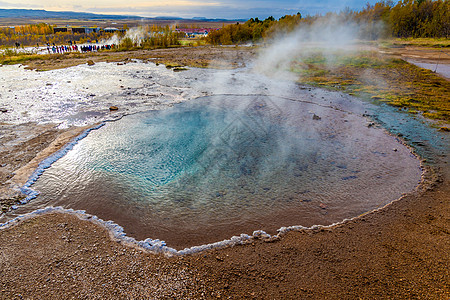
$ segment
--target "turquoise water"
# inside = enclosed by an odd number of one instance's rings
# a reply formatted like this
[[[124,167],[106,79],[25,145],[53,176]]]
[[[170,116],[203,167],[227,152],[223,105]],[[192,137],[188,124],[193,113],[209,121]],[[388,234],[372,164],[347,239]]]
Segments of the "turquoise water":
[[[272,233],[282,226],[298,225],[331,224],[384,205],[413,189],[419,183],[421,172],[418,160],[397,140],[380,129],[367,126],[368,120],[358,115],[315,104],[291,101],[273,97],[204,97],[161,111],[152,111],[128,116],[92,132],[44,173],[33,187],[42,194],[28,205],[33,209],[50,205],[84,210],[106,220],[111,219],[124,227],[128,235],[141,239],[150,237],[165,240],[169,246],[180,248],[223,240],[232,236],[261,229]]]

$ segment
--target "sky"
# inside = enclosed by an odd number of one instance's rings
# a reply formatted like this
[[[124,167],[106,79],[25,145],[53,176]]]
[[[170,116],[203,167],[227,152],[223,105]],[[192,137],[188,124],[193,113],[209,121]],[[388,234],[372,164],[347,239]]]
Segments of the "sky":
[[[42,0],[0,0],[0,8],[9,9],[13,8],[28,9],[43,9],[51,11],[68,11],[85,12],[103,14],[109,14],[132,15],[145,17],[174,16],[186,18],[199,17],[214,18],[237,19],[247,19],[253,17],[257,17],[263,19],[269,16],[273,16],[277,18],[287,14],[295,14],[300,11],[304,15],[331,12],[339,12],[347,7],[357,10],[364,8],[367,2],[373,4],[377,2],[372,0],[261,0],[174,0],[167,1],[159,0],[61,0],[54,1]]]

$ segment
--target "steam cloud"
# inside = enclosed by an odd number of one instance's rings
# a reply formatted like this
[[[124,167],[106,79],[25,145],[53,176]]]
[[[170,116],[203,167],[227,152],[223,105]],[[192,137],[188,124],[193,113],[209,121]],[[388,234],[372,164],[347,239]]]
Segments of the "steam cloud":
[[[120,37],[116,34],[106,41],[101,42],[107,44],[112,44],[119,45],[123,39],[127,38],[131,39],[132,42],[138,44],[136,45],[140,45],[142,40],[146,37],[147,33],[145,31],[143,27],[134,27],[126,31],[126,34],[122,37]]]
[[[335,58],[335,52],[339,50],[344,50],[348,52],[354,52],[358,50],[357,42],[362,36],[365,28],[368,28],[369,24],[359,24],[353,21],[344,19],[338,16],[319,19],[310,25],[302,23],[300,27],[290,33],[285,34],[281,34],[269,41],[269,46],[261,52],[254,65],[255,71],[270,75],[286,77],[292,79],[292,75],[286,72],[289,68],[292,62],[313,54],[319,52],[325,57],[327,62],[332,62]],[[377,31],[381,32],[383,25],[381,23],[370,26]]]

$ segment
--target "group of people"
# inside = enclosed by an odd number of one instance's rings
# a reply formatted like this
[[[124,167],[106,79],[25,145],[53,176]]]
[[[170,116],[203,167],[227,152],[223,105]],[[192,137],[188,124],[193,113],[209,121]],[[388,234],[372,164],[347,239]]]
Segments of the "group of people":
[[[47,50],[49,54],[61,53],[72,52],[82,52],[82,53],[99,51],[102,50],[110,50],[115,48],[116,46],[115,44],[107,45],[84,45],[78,46],[75,42],[69,41],[69,45],[65,45],[57,46],[54,42],[53,45],[47,42]],[[39,49],[39,45],[38,43],[38,47]]]
[[[117,46],[114,44],[110,44],[112,45],[100,45],[102,46],[96,45],[88,45],[82,46],[81,45],[80,50],[82,53],[95,51],[106,50],[110,50],[115,48]]]
[[[78,46],[76,45],[62,46],[58,46],[53,43],[52,47],[48,42],[47,44],[47,49],[49,54],[54,53],[63,53],[67,52],[78,51]]]

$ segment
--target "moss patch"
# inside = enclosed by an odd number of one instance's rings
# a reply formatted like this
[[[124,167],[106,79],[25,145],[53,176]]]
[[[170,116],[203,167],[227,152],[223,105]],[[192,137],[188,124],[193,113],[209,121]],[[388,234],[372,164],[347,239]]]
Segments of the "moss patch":
[[[361,52],[356,54],[336,53],[332,59],[324,59],[324,55],[320,54],[298,59],[292,63],[290,70],[299,74],[299,82],[340,90],[352,95],[376,101],[381,101],[400,108],[407,109],[413,113],[421,113],[428,118],[450,123],[450,82],[429,70],[423,69],[402,60],[380,55],[376,52]]]

